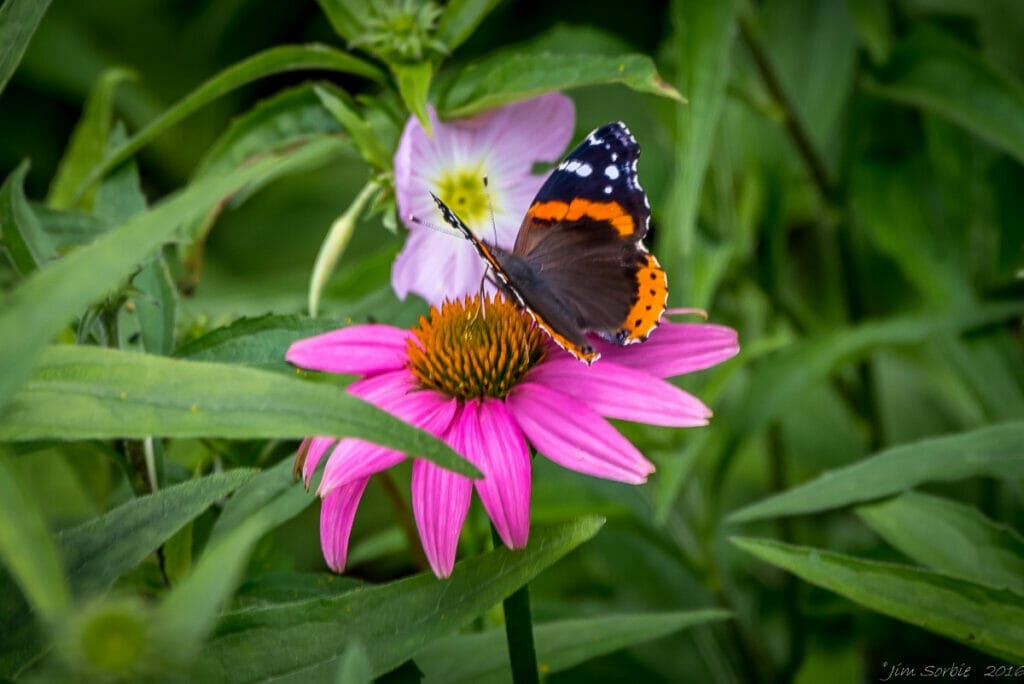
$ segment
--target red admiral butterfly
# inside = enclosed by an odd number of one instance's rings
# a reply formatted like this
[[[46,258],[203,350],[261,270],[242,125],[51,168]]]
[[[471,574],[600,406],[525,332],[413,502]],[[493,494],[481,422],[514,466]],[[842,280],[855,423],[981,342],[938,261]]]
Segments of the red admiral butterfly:
[[[587,331],[619,346],[644,341],[659,324],[667,302],[667,279],[656,258],[648,252],[642,241],[648,230],[650,211],[648,200],[637,179],[636,165],[640,147],[624,124],[615,121],[596,129],[553,171],[527,210],[511,252],[480,240],[453,211],[432,193],[445,221],[468,238],[493,271],[499,287],[561,347],[588,365],[601,356],[586,339]]]

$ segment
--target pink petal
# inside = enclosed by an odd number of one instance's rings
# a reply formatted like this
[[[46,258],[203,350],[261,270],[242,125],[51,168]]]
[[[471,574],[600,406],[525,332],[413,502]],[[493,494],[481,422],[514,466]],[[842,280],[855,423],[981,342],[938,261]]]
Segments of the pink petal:
[[[318,491],[323,497],[339,487],[389,468],[404,460],[406,454],[356,438],[345,438],[340,441],[328,461]],[[457,401],[427,389],[404,394],[380,406],[407,423],[440,437],[448,430],[455,412]]]
[[[696,323],[674,323],[665,320],[651,335],[647,342],[621,347],[595,340],[595,348],[602,353],[604,360],[644,371],[655,376],[665,378],[692,372],[713,366],[736,355],[739,351],[736,331],[725,326]]]
[[[406,340],[410,332],[386,325],[356,325],[294,342],[287,351],[285,358],[294,365],[302,368],[327,372],[365,375],[400,368],[406,363]]]
[[[491,398],[467,403],[461,415],[452,428],[453,437],[452,446],[469,459],[480,469],[485,477],[474,483],[485,509],[506,546],[513,549],[525,547],[528,539],[531,486],[531,468],[529,452],[521,431],[503,402]]]
[[[507,399],[510,409],[529,441],[549,459],[569,469],[601,478],[636,484],[642,483],[655,469],[630,442],[586,404],[540,384],[528,382],[514,388]]]
[[[515,103],[481,114],[470,121],[476,132],[474,143],[487,149],[501,152],[492,159],[494,166],[488,170],[495,176],[528,174],[535,162],[554,162],[560,159],[574,133],[575,111],[573,101],[562,93],[553,92]]]
[[[452,571],[456,556],[458,539],[469,508],[473,481],[421,459],[416,459],[413,464],[411,488],[413,510],[424,551],[434,574],[440,578],[448,577]]]
[[[368,477],[335,490],[322,500],[320,530],[322,551],[327,564],[334,572],[341,573],[345,570],[349,540],[356,510],[368,482]]]
[[[326,452],[337,440],[335,437],[318,436],[310,438],[306,453],[306,458],[303,464],[302,472],[305,485],[308,488],[321,458]]]
[[[354,382],[347,387],[348,392],[386,411],[392,405],[417,387],[415,378],[409,370],[403,367],[399,370],[389,371],[367,377]]]
[[[675,427],[688,427],[706,425],[712,414],[710,410],[695,397],[667,382],[645,372],[618,365],[605,359],[591,366],[587,366],[566,355],[548,359],[528,372],[527,381],[541,384],[564,393],[583,402],[603,416],[655,425]]]
[[[454,299],[466,294],[477,294],[484,279],[484,265],[471,243],[460,235],[452,235],[421,228],[410,231],[403,249],[396,258],[392,268],[392,287],[399,298],[404,299],[410,293],[417,294],[433,305],[439,305],[446,299]],[[429,220],[441,222],[441,218],[435,218],[436,207],[432,205]]]

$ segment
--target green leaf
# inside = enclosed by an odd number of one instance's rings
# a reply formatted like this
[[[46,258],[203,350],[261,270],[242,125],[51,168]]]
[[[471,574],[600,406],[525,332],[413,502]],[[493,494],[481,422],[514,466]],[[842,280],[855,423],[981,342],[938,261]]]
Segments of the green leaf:
[[[161,254],[146,263],[132,281],[134,295],[132,299],[141,334],[142,348],[150,353],[167,356],[173,351],[177,309],[177,290],[165,260]]]
[[[75,128],[52,181],[47,198],[47,205],[54,209],[91,208],[92,202],[91,193],[85,195],[80,202],[74,202],[75,191],[91,169],[101,163],[106,152],[111,131],[115,93],[117,88],[123,81],[136,78],[133,71],[116,67],[103,71],[86,102],[82,114]]]
[[[338,150],[338,142],[324,139],[283,155],[264,159],[242,169],[195,184],[153,208],[103,235],[91,243],[34,273],[8,297],[0,314],[0,329],[19,332],[0,337],[0,402],[1,407],[14,391],[29,375],[39,355],[53,336],[86,306],[108,294],[135,266],[173,236],[177,227],[201,213],[238,187],[274,169],[332,155]]]
[[[900,496],[857,508],[856,512],[864,522],[891,545],[908,557],[937,571],[997,589],[1007,589],[1024,596],[1024,538],[1007,525],[996,523],[980,513],[976,508],[942,498],[917,492],[906,492]]]
[[[40,203],[31,203],[32,208],[41,225],[43,230],[49,237],[58,252],[63,252],[72,247],[77,247],[93,241],[103,233],[114,227],[111,223],[91,214],[76,210],[55,210]]]
[[[369,0],[316,0],[337,34],[348,42],[363,34],[365,26],[365,18],[372,13]]]
[[[187,653],[199,652],[202,643],[216,623],[221,607],[226,604],[240,580],[252,548],[260,537],[275,526],[277,518],[265,511],[261,511],[218,539],[210,543],[190,574],[167,594],[158,611],[157,619],[162,629],[176,639],[176,647]]]
[[[59,539],[68,570],[69,580],[76,594],[82,596],[104,591],[120,576],[135,567],[185,525],[205,511],[215,502],[243,485],[256,473],[251,470],[237,469],[220,474],[214,474],[168,487],[153,494],[133,499],[96,518],[61,532]]]
[[[0,93],[2,93],[18,65],[36,29],[50,4],[50,0],[6,0],[0,8]]]
[[[427,573],[379,586],[361,589],[333,598],[289,602],[270,607],[227,612],[202,654],[214,680],[237,682],[265,681],[298,682],[333,676],[346,645],[356,639],[365,644],[375,677],[392,669],[433,641],[466,625],[596,533],[603,523],[599,518],[586,518],[555,527],[532,529],[530,543],[525,549],[512,551],[502,548],[457,563],[451,577],[442,581]]]
[[[273,604],[303,600],[313,600],[328,597],[335,597],[365,584],[360,580],[325,572],[275,572],[261,575],[247,581],[240,586],[234,598],[233,605],[237,608],[266,607]]]
[[[439,108],[445,117],[453,118],[465,116],[551,91],[603,84],[619,83],[639,92],[654,94],[682,101],[682,96],[659,76],[652,60],[644,55],[625,55],[617,57],[593,54],[512,53],[502,52],[465,68],[456,75],[441,98]]]
[[[371,666],[365,647],[360,640],[352,640],[347,646],[341,656],[335,680],[339,684],[370,684],[373,680]]]
[[[268,153],[282,152],[325,135],[338,133],[340,129],[336,122],[318,101],[310,84],[304,84],[297,87],[283,90],[262,101],[236,119],[207,151],[194,173],[193,180],[219,175],[243,166]],[[202,249],[208,234],[227,202],[227,198],[184,229],[185,244],[183,261],[193,280],[198,281],[201,267]],[[271,181],[277,175],[269,174],[245,189],[247,193]]]
[[[919,198],[934,181],[934,169],[930,167],[918,168],[904,164],[863,163],[857,166],[852,175],[851,188],[851,201],[860,233],[868,237],[878,249],[893,259],[908,280],[939,306],[947,307],[957,302],[969,307],[971,296],[966,265],[959,250],[950,248],[958,239],[950,233],[962,231],[961,225],[943,230]]]
[[[564,620],[536,625],[534,630],[539,669],[546,674],[560,672],[592,659],[641,643],[668,635],[683,629],[719,621],[731,617],[729,612],[718,610],[672,612],[606,616]],[[508,678],[508,653],[503,629],[494,629],[487,632],[454,636],[438,641],[416,655],[415,662],[423,672],[425,682],[505,682]]]
[[[452,50],[460,45],[471,36],[473,32],[492,10],[499,4],[501,0],[452,0],[445,5],[443,13],[439,19],[435,34],[435,38]]]
[[[317,85],[314,90],[321,103],[346,130],[363,158],[372,166],[379,170],[389,170],[392,162],[390,154],[370,124],[359,115],[353,103],[349,102],[344,91]]]
[[[101,182],[96,194],[93,210],[93,214],[116,225],[124,222],[146,210],[147,202],[142,187],[137,165],[132,158],[123,163]],[[118,122],[112,132],[108,147],[115,150],[126,142],[128,136],[123,123]]]
[[[427,61],[414,64],[404,64],[396,63],[389,65],[395,78],[398,89],[403,101],[412,114],[414,114],[428,134],[432,136],[432,125],[427,110],[427,97],[434,71],[432,63]]]
[[[285,459],[273,467],[262,472],[237,491],[225,505],[210,534],[211,541],[215,540],[241,525],[249,517],[260,512],[270,515],[274,518],[275,526],[287,521],[305,510],[315,499],[314,495],[296,482],[292,474],[293,465],[290,459]]]
[[[733,543],[761,560],[784,569],[806,581],[834,592],[874,611],[923,628],[984,652],[1012,661],[1024,658],[1024,598],[1010,592],[997,590],[908,566],[864,560],[823,550],[764,540],[733,538]]]
[[[57,257],[52,243],[25,197],[23,186],[30,164],[26,159],[11,173],[0,188],[0,242],[9,254],[12,262],[19,272],[25,276]]]
[[[868,82],[869,91],[880,96],[935,112],[974,133],[1024,164],[1024,87],[951,37],[934,30],[919,29],[897,46],[881,80]]]
[[[46,350],[38,372],[0,413],[0,439],[19,441],[54,438],[67,439],[170,437],[271,438],[300,438],[310,435],[354,436],[429,460],[468,477],[480,477],[478,470],[444,443],[333,385],[311,382],[254,369],[215,363],[204,363],[103,348],[80,346],[55,346]]]
[[[295,371],[283,358],[290,345],[297,340],[318,335],[345,326],[338,320],[275,315],[271,314],[257,318],[242,318],[224,327],[216,329],[186,344],[177,350],[176,356],[199,361],[212,361],[244,365],[266,369]]]
[[[895,494],[927,482],[952,481],[979,476],[1010,478],[1024,477],[1024,422],[1009,422],[950,436],[935,438],[890,448],[849,466],[833,471],[732,513],[726,520],[735,523],[771,517],[824,511]]]
[[[36,613],[49,622],[56,623],[69,604],[69,593],[60,557],[48,531],[38,501],[29,500],[19,485],[9,464],[10,455],[0,448],[0,558]]]
[[[680,67],[678,81],[679,90],[689,94],[689,106],[676,108],[675,167],[668,211],[673,229],[666,232],[662,242],[669,266],[679,264],[677,276],[683,278],[694,270],[687,264],[693,252],[694,232],[700,196],[725,98],[725,91],[730,71],[730,53],[736,30],[735,7],[731,0],[723,2],[696,2],[677,0],[673,5],[672,16],[679,39],[677,57]]]
[[[75,191],[75,197],[81,196],[104,175],[130,157],[153,139],[210,102],[242,86],[270,75],[294,71],[319,69],[352,74],[380,83],[385,82],[386,77],[376,66],[345,53],[326,46],[312,44],[299,46],[279,46],[254,55],[222,71],[209,79],[147,125],[134,136],[116,149],[108,153],[103,162],[94,167]]]
[[[940,333],[960,333],[998,321],[1021,316],[1024,311],[1024,302],[1007,301],[974,305],[939,315],[933,314],[897,316],[880,320],[869,320],[852,327],[816,337],[809,337],[761,360],[751,377],[744,401],[731,422],[733,433],[730,437],[734,445],[742,441],[782,414],[811,385],[843,365],[863,357],[876,349],[925,343]]]

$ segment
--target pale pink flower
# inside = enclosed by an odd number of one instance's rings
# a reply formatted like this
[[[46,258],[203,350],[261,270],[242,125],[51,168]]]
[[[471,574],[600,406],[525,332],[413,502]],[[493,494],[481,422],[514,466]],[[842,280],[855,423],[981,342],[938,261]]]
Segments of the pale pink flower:
[[[351,393],[440,438],[477,467],[485,477],[474,481],[418,458],[412,463],[412,506],[422,545],[431,567],[438,578],[450,575],[455,561],[457,544],[474,487],[504,544],[510,548],[522,548],[528,539],[531,478],[529,443],[542,455],[566,468],[603,479],[642,484],[655,468],[605,417],[665,426],[686,427],[706,425],[712,413],[701,401],[663,379],[702,369],[730,358],[739,351],[735,330],[713,324],[664,322],[646,343],[622,348],[595,340],[603,359],[592,366],[584,365],[554,345],[524,314],[500,297],[486,300],[483,309],[477,296],[435,308],[411,331],[384,325],[357,325],[298,341],[291,346],[285,358],[300,368],[363,376],[347,388]],[[324,456],[329,455],[318,492],[322,498],[321,541],[326,563],[338,573],[344,570],[354,514],[370,476],[402,461],[406,455],[357,439],[320,436],[307,439],[300,452],[306,486]]]
[[[534,174],[534,164],[557,162],[569,142],[574,130],[574,104],[561,93],[549,93],[529,100],[518,102],[465,119],[440,122],[432,108],[428,109],[434,133],[431,138],[414,116],[408,119],[394,158],[394,181],[399,216],[409,230],[405,246],[392,268],[392,287],[402,300],[411,292],[438,306],[445,299],[478,292],[484,277],[484,266],[471,246],[465,241],[412,221],[410,216],[429,223],[441,223],[430,193],[436,194],[484,240],[510,250],[524,214],[548,174]]]

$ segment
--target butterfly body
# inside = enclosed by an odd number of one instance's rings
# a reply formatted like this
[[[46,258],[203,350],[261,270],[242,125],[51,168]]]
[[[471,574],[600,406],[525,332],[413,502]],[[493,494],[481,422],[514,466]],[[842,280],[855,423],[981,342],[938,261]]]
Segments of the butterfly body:
[[[580,360],[590,364],[600,356],[587,339],[588,332],[619,346],[643,341],[660,322],[667,301],[667,280],[655,257],[648,252],[642,241],[647,232],[650,213],[647,199],[635,176],[639,146],[623,123],[612,123],[595,130],[552,172],[526,213],[511,251],[503,250],[478,238],[445,203],[433,196],[445,220],[469,239],[489,266],[501,290],[529,314],[556,343]]]

